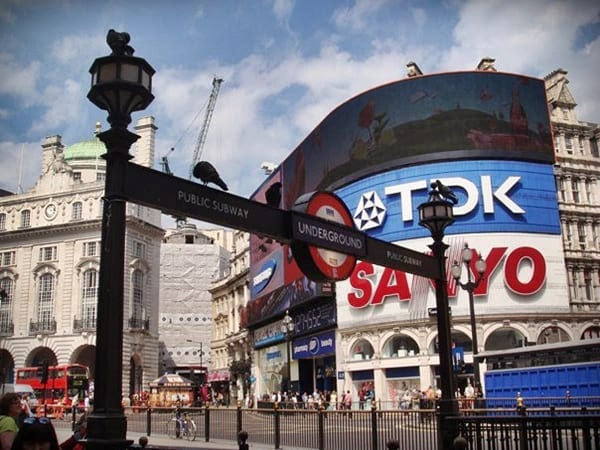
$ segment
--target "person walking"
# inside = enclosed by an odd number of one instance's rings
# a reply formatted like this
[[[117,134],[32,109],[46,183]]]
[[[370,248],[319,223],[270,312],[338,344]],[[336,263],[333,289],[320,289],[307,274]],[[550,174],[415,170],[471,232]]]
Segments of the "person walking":
[[[22,412],[21,399],[19,395],[15,393],[5,393],[0,399],[0,450],[10,450],[15,437],[19,430],[18,425],[18,418]]]

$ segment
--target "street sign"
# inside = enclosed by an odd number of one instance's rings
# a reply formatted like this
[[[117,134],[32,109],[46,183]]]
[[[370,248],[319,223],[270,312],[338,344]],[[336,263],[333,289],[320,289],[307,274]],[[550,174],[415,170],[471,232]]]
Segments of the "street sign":
[[[326,280],[340,280],[339,274],[347,274],[353,259],[358,258],[383,266],[435,279],[439,278],[439,271],[435,259],[431,256],[373,238],[353,228],[353,221],[343,202],[334,194],[326,193],[315,202],[310,212],[286,211],[151,169],[127,161],[125,173],[122,177],[121,192],[110,192],[132,202],[158,209],[167,214],[188,217],[261,235],[286,244],[304,244],[307,249],[312,248],[313,257],[322,265],[317,268],[322,277],[332,275]],[[325,268],[338,265],[332,258],[345,262],[336,269],[337,275]],[[332,212],[338,223],[323,218],[330,217]],[[330,198],[338,198],[340,203],[334,203]],[[333,203],[333,212],[329,210]]]
[[[292,252],[297,263],[303,273],[313,280],[324,282],[330,280],[336,281],[343,280],[349,277],[353,271],[356,264],[357,256],[366,256],[365,234],[354,230],[352,216],[341,199],[331,192],[316,192],[300,197],[295,204],[292,216]],[[346,226],[342,228],[333,224],[341,224]],[[308,215],[301,215],[297,212],[304,212]]]

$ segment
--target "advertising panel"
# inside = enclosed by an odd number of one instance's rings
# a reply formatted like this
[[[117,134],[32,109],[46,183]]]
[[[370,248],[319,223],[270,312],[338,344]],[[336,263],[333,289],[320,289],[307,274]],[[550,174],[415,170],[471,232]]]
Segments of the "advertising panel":
[[[408,167],[369,177],[335,191],[344,201],[353,214],[356,227],[376,238],[392,242],[431,235],[428,230],[418,225],[418,215],[417,206],[427,200],[431,182],[437,180],[451,188],[458,198],[458,202],[453,209],[456,222],[446,230],[446,234],[490,232],[517,232],[550,234],[557,235],[561,233],[555,182],[552,165],[517,161],[484,160],[480,161],[456,161]]]
[[[547,224],[540,220],[532,227],[528,220],[544,217],[544,205],[551,204],[549,181],[554,155],[543,80],[505,73],[476,71],[440,74],[404,79],[362,93],[336,108],[314,129],[253,195],[252,199],[290,210],[301,195],[318,190],[342,192],[347,206],[354,212],[358,208],[367,212],[356,219],[362,231],[369,231],[373,236],[391,242],[424,236],[426,232],[415,224],[416,205],[427,198],[429,179],[418,173],[425,163],[449,164],[434,174],[462,194],[461,211],[466,228],[453,227],[456,233],[490,231],[487,214],[494,213],[494,220],[506,220],[513,225],[512,231],[554,234],[560,226],[553,216]],[[309,282],[300,272],[287,247],[254,235],[251,239],[251,298],[248,309],[249,325],[256,324],[284,311],[292,305],[325,294],[332,287]],[[479,178],[473,177],[478,167],[470,162],[473,173],[465,173],[463,164],[456,166],[442,161],[489,160],[489,174],[481,173]],[[395,178],[387,190],[369,198],[365,189],[370,184],[384,183],[401,169],[410,171],[402,173],[414,186],[403,178]],[[544,174],[539,192],[535,187],[522,188],[524,178],[536,179]],[[531,214],[520,225],[511,217],[526,206]],[[382,195],[396,199],[385,212],[381,210]],[[514,169],[514,161],[540,163]],[[367,178],[364,183],[351,192],[351,183]],[[390,226],[391,222],[400,222],[402,227]]]
[[[474,291],[476,314],[508,314],[516,312],[568,311],[568,293],[555,184],[552,165],[520,161],[484,160],[442,162],[394,170],[382,175],[365,178],[335,191],[353,212],[356,226],[372,236],[424,253],[430,252],[428,246],[432,241],[429,231],[419,225],[417,206],[427,200],[430,183],[438,179],[452,188],[458,199],[454,209],[455,223],[446,230],[445,242],[450,246],[447,252],[448,295],[453,315],[469,315],[467,295],[450,275],[450,267],[454,261],[460,261],[460,253],[466,243],[480,254],[487,264],[486,276]],[[435,307],[435,293],[433,283],[427,279],[360,261],[350,279],[336,285],[338,304],[338,326],[342,328],[427,317],[429,308]]]
[[[448,296],[453,316],[469,315],[468,293],[458,286],[448,272],[453,261],[460,261],[460,253],[466,243],[480,254],[487,264],[486,275],[474,292],[475,311],[477,315],[494,314],[504,315],[517,313],[556,312],[564,313],[569,311],[567,284],[561,238],[556,235],[513,233],[480,233],[448,236],[443,240],[451,247],[447,250]],[[429,317],[428,309],[436,306],[434,284],[429,279],[360,262],[349,279],[336,285],[339,328],[354,328],[372,324],[397,323],[401,321]],[[398,242],[397,244],[423,252],[427,252],[431,237]],[[466,272],[463,266],[463,282],[466,278]]]

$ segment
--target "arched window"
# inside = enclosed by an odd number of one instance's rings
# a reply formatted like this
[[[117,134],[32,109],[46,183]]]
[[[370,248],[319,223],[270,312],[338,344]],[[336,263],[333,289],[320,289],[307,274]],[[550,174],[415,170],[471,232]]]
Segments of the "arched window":
[[[80,202],[74,202],[72,205],[72,220],[81,220],[82,218],[82,203]]]
[[[12,310],[13,288],[14,281],[8,277],[0,279],[0,334],[5,334],[9,333],[12,334],[13,329],[12,316],[11,312]]]
[[[31,224],[30,219],[31,215],[31,211],[29,210],[25,210],[21,211],[21,218],[20,227],[22,228],[26,228],[30,227]]]
[[[419,354],[419,346],[411,337],[402,335],[395,335],[387,341],[384,347],[383,352],[383,357],[397,357],[414,356]]]
[[[54,317],[53,319],[54,309],[55,283],[55,277],[51,274],[47,273],[40,276],[38,287],[38,295],[37,316],[39,329],[50,331],[54,329]]]
[[[83,272],[82,285],[81,317],[84,328],[95,328],[96,324],[96,313],[98,294],[98,272],[94,269],[90,269]]]
[[[374,355],[374,350],[370,342],[365,339],[359,339],[353,346],[351,352],[351,359],[356,360],[372,359]]]
[[[142,271],[138,269],[133,272],[132,281],[132,290],[133,294],[132,303],[132,319],[137,322],[143,320],[143,295],[144,275]]]

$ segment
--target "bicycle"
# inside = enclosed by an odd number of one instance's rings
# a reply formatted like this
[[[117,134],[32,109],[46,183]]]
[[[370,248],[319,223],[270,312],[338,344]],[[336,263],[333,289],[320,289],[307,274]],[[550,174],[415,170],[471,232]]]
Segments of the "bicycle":
[[[197,427],[194,421],[191,417],[188,417],[187,413],[183,413],[183,417],[178,417],[176,416],[170,419],[167,425],[167,432],[168,436],[172,439],[186,439],[193,442],[196,438],[197,432]]]

